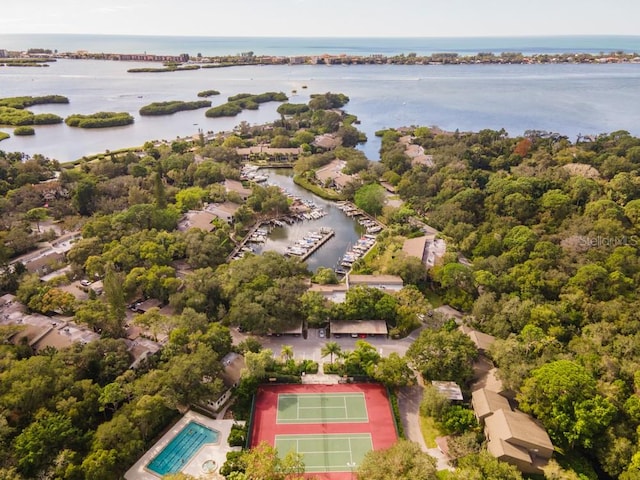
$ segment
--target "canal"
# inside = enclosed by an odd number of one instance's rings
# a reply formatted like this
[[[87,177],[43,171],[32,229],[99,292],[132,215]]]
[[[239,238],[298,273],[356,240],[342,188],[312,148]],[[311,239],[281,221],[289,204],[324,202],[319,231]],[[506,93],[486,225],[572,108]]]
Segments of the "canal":
[[[275,251],[284,255],[286,248],[302,238],[311,231],[319,231],[321,227],[327,227],[335,230],[335,235],[306,260],[309,270],[316,272],[318,267],[334,268],[347,250],[358,240],[365,230],[356,220],[345,215],[333,202],[325,200],[300,187],[293,182],[293,169],[261,169],[260,173],[268,176],[268,184],[279,186],[295,196],[313,202],[327,214],[319,219],[298,221],[292,225],[286,225],[282,227],[274,227],[269,234],[265,243],[257,245],[254,249],[257,254],[267,251]]]

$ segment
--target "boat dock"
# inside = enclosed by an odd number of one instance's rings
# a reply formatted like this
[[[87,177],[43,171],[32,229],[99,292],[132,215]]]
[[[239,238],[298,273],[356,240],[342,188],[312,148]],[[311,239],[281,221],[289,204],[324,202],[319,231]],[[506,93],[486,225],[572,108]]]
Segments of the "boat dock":
[[[335,230],[326,227],[322,227],[319,233],[310,232],[303,240],[300,240],[288,248],[285,255],[298,257],[302,261],[306,260],[330,239],[335,235]]]

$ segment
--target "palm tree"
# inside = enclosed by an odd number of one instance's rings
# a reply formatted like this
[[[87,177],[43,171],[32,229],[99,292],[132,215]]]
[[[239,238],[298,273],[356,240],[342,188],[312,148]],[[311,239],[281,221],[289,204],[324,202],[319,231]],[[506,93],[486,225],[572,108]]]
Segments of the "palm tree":
[[[281,356],[284,362],[288,361],[292,359],[294,355],[293,347],[289,345],[283,345],[281,349]]]
[[[333,359],[334,354],[339,356],[342,351],[340,346],[337,342],[333,341],[331,342],[327,342],[323,348],[322,346],[321,353],[322,357],[327,357],[325,356],[330,355],[330,361],[332,365]]]

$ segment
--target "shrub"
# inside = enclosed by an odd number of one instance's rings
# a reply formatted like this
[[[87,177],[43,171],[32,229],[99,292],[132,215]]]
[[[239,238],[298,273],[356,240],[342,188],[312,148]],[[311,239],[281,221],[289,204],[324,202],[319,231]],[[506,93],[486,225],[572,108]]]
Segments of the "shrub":
[[[231,428],[228,440],[229,445],[233,447],[236,446],[243,446],[245,445],[247,429],[246,427],[238,424],[234,424]]]
[[[243,451],[231,451],[226,453],[226,461],[220,470],[220,474],[226,477],[230,476],[231,472],[244,472],[246,467],[243,460]]]
[[[397,397],[395,393],[389,390],[388,389],[389,393],[390,401],[395,422],[398,433],[399,438],[405,438],[404,429],[401,420],[400,412]]]
[[[457,405],[455,405],[448,408],[444,413],[442,419],[442,425],[448,434],[459,434],[477,427],[477,422],[473,411],[467,408]]]
[[[34,135],[35,131],[33,127],[27,126],[19,126],[14,129],[14,135],[19,136],[25,136]]]

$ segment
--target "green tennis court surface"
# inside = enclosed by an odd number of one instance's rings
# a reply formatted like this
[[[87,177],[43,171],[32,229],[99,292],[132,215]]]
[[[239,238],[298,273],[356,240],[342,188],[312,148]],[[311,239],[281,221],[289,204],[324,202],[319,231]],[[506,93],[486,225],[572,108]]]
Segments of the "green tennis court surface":
[[[369,421],[364,394],[360,393],[334,393],[300,394],[278,394],[277,417],[277,424],[319,423],[360,423]]]
[[[314,435],[275,435],[275,446],[279,456],[283,458],[288,452],[292,451],[302,454],[306,472],[346,472],[356,470],[367,452],[373,449],[371,434],[336,434]]]

